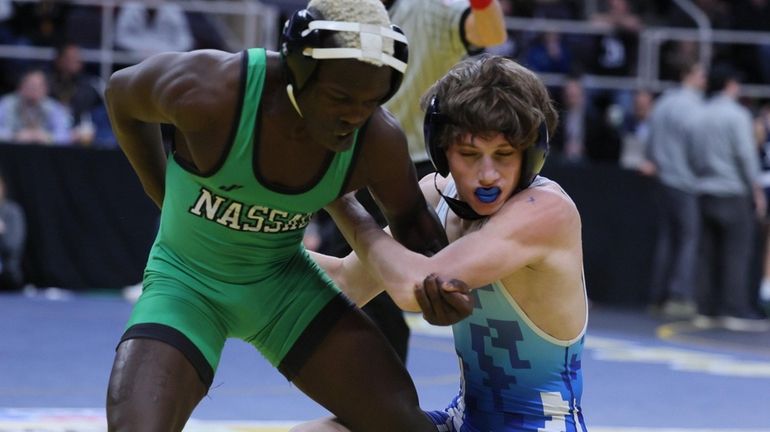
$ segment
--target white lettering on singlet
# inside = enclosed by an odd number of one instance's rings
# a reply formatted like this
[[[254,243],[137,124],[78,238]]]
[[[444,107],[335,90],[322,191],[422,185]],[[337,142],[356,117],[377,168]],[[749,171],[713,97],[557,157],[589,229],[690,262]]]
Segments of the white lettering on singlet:
[[[309,223],[313,213],[293,213],[258,205],[250,205],[232,200],[223,205],[228,200],[211,192],[212,191],[202,188],[193,206],[189,208],[189,213],[237,231],[273,233],[284,232],[304,229]]]
[[[202,216],[201,208],[205,207],[205,217],[210,220],[213,220],[220,206],[225,200],[223,197],[215,196],[208,191],[202,188],[199,197],[190,212],[198,216]]]

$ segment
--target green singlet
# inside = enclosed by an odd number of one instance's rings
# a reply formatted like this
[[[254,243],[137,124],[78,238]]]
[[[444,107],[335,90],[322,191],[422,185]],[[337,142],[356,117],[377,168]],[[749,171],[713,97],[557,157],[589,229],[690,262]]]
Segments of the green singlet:
[[[255,346],[274,366],[278,365],[309,324],[331,299],[339,294],[339,290],[309,257],[302,244],[304,230],[314,213],[338,197],[351,169],[358,142],[350,150],[335,154],[323,176],[307,190],[295,193],[281,193],[260,182],[255,155],[259,144],[259,107],[266,74],[266,54],[264,49],[245,50],[241,84],[242,104],[229,149],[220,166],[212,174],[198,175],[185,168],[184,162],[169,156],[166,175],[166,190],[158,235],[151,250],[144,277],[144,290],[133,311],[127,327],[148,324],[161,324],[181,332],[204,356],[213,373],[217,367],[225,340],[230,337],[242,339]]]

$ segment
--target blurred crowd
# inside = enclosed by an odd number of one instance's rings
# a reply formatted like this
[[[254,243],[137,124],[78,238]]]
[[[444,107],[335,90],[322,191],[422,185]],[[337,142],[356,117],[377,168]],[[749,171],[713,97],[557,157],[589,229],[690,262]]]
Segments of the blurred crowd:
[[[100,7],[57,1],[23,2],[0,0],[0,45],[54,49],[55,57],[52,61],[11,58],[0,58],[0,141],[19,144],[70,145],[90,147],[117,148],[117,143],[111,129],[103,101],[104,81],[98,76],[97,63],[84,63],[83,50],[102,48],[102,11]],[[208,17],[200,13],[186,12],[173,2],[156,1],[124,1],[116,10],[113,48],[117,51],[135,53],[141,58],[163,51],[184,51],[207,48],[225,49],[222,37],[212,29]],[[117,63],[115,69],[127,66]]]
[[[768,278],[761,271],[767,252],[767,198],[770,191],[762,181],[762,160],[767,141],[767,119],[763,110],[756,116],[740,102],[742,75],[737,69],[725,63],[713,65],[707,73],[703,65],[694,62],[681,67],[679,87],[671,89],[657,98],[648,110],[644,135],[638,139],[642,150],[637,161],[640,173],[655,178],[658,209],[658,235],[652,271],[650,302],[654,311],[670,316],[692,317],[695,326],[708,327],[723,324],[732,330],[745,331],[770,329],[760,302],[767,299]]]
[[[501,0],[506,16],[522,18],[543,18],[588,23],[601,32],[595,34],[561,32],[558,25],[547,31],[510,31],[508,41],[487,51],[514,58],[535,71],[566,77],[551,87],[569,123],[555,139],[555,150],[571,161],[585,160],[625,163],[634,160],[635,146],[626,138],[635,133],[643,119],[645,108],[656,95],[645,89],[609,90],[586,84],[586,76],[632,77],[637,75],[639,32],[650,27],[695,27],[697,23],[674,2],[662,0]],[[59,1],[19,2],[0,0],[0,45],[54,48],[57,57],[51,61],[0,58],[0,94],[8,96],[2,106],[0,140],[7,141],[106,146],[115,147],[101,100],[102,83],[98,76],[96,62],[84,63],[81,50],[102,48],[102,11],[100,7]],[[122,1],[115,11],[113,49],[146,56],[161,51],[184,51],[204,48],[229,49],[224,36],[228,23],[203,13],[182,10],[176,3],[162,0]],[[715,29],[770,31],[770,2],[766,0],[692,0],[707,17]],[[747,83],[770,83],[770,43],[740,44],[719,43],[712,46],[712,63],[727,63],[739,70]],[[698,60],[698,42],[688,41],[663,41],[657,77],[675,81],[682,66]],[[40,122],[48,123],[46,134],[25,132],[8,134],[9,123]],[[268,0],[263,3],[280,8],[280,22],[305,2]],[[7,111],[22,102],[29,108],[9,121]],[[758,114],[767,100],[741,100]],[[127,65],[116,63],[116,69]]]
[[[717,314],[752,320],[760,318],[759,299],[770,300],[770,256],[766,251],[768,224],[765,195],[770,193],[770,99],[745,97],[740,85],[770,83],[770,38],[749,44],[713,43],[709,64],[702,64],[697,41],[664,41],[661,46],[658,78],[680,84],[663,92],[645,88],[605,89],[591,83],[589,76],[632,77],[638,76],[640,32],[649,27],[696,27],[694,20],[674,2],[665,0],[500,0],[506,15],[518,18],[543,18],[588,23],[600,32],[577,33],[562,32],[557,25],[547,31],[511,31],[507,41],[486,51],[510,57],[538,72],[562,77],[549,88],[557,101],[562,123],[552,141],[551,164],[617,164],[659,183],[660,227],[650,304],[661,313],[701,317],[701,325]],[[102,98],[103,86],[96,60],[84,62],[83,50],[102,48],[102,8],[59,1],[19,2],[0,0],[0,45],[49,48],[56,53],[52,60],[0,58],[0,143],[117,148]],[[234,49],[225,42],[223,23],[203,13],[185,11],[172,1],[123,1],[116,10],[112,49],[146,56],[160,51],[184,51],[203,48]],[[770,0],[692,0],[716,29],[770,32]],[[715,267],[721,272],[708,280],[724,280],[709,288],[712,298],[736,284],[736,275],[746,274],[741,303],[720,311],[700,297],[695,287],[704,285],[697,279]],[[675,115],[662,115],[673,96],[688,107],[686,121]],[[280,9],[280,21],[306,1],[262,1]],[[320,248],[321,235],[310,227],[307,245]],[[661,145],[679,146],[678,159],[659,150]],[[719,131],[707,129],[715,124],[714,118],[731,118]],[[694,65],[700,66],[700,85],[690,76]],[[703,143],[718,136],[724,140],[708,145]],[[741,238],[737,244],[725,244],[727,238]],[[676,131],[665,128],[677,118]],[[735,247],[736,253],[717,253]],[[743,209],[737,219],[735,205]]]

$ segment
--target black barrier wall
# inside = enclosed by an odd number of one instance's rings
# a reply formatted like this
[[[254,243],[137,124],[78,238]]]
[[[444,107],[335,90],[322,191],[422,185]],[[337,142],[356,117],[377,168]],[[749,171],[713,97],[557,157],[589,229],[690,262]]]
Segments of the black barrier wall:
[[[158,211],[144,193],[138,180],[121,151],[0,144],[0,165],[7,179],[10,196],[18,201],[26,211],[28,227],[28,244],[24,263],[28,282],[41,287],[54,286],[73,289],[116,288],[136,283],[140,280],[148,252],[157,229]],[[593,301],[621,304],[637,304],[644,302],[649,280],[655,233],[655,210],[651,180],[612,165],[561,165],[550,159],[543,174],[558,181],[574,200],[582,216],[585,272],[589,296]]]
[[[0,144],[0,166],[6,178],[9,196],[17,201],[25,210],[28,230],[24,266],[27,282],[40,287],[54,286],[73,289],[116,288],[140,282],[149,248],[155,235],[159,213],[144,192],[125,157],[119,150],[96,150],[79,148]]]
[[[549,159],[543,172],[545,176],[559,182],[575,202],[581,215],[583,230],[584,267],[589,297],[594,301],[621,304],[640,304],[645,302],[650,279],[656,232],[656,210],[653,193],[656,181],[609,163],[602,163],[574,165],[559,164]]]

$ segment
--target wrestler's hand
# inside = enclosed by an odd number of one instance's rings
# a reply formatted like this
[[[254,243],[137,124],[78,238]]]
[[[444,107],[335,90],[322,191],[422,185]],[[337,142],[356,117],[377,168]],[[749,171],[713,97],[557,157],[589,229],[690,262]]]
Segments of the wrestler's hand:
[[[432,274],[426,277],[422,284],[415,287],[415,295],[423,313],[425,320],[432,324],[443,326],[454,324],[470,315],[474,306],[472,297],[469,295],[470,289],[464,282],[456,279],[449,281],[443,281],[438,275]]]

